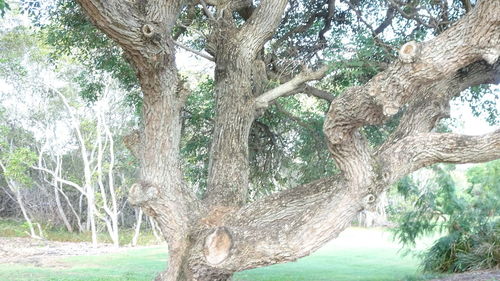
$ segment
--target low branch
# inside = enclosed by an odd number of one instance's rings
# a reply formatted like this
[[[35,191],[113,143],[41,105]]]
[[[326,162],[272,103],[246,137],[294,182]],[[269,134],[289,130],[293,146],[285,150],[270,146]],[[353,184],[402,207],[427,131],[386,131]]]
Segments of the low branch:
[[[335,237],[346,228],[364,206],[363,200],[364,194],[352,192],[340,176],[322,179],[274,194],[249,204],[239,210],[233,212],[223,219],[223,226],[230,231],[232,243],[235,250],[231,250],[231,255],[227,256],[219,266],[219,268],[230,271],[238,271],[281,262],[293,261],[301,257],[308,255]],[[203,249],[206,240],[198,240],[195,247]]]
[[[266,92],[257,98],[255,102],[257,108],[266,108],[270,102],[295,90],[301,86],[304,82],[321,79],[325,75],[328,70],[328,66],[324,66],[319,69],[315,71],[306,70],[302,72],[289,81],[281,85]]]
[[[467,163],[476,163],[490,161],[500,158],[500,129],[492,133],[480,136],[469,136],[457,134],[445,133],[430,133],[413,135],[402,139],[380,153],[379,158],[384,168],[383,174],[387,176],[386,181],[392,182],[401,177],[418,169],[437,163],[452,163],[456,164]]]

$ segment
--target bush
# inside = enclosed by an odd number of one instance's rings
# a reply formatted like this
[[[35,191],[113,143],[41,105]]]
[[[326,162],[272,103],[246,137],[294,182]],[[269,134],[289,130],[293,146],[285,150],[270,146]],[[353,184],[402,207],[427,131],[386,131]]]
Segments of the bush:
[[[467,172],[468,188],[464,190],[457,190],[455,183],[450,175],[450,166],[437,166],[433,168],[434,175],[433,180],[421,185],[410,178],[406,178],[398,184],[398,190],[405,200],[391,209],[392,218],[398,222],[398,226],[394,230],[396,236],[403,244],[413,246],[418,238],[426,234],[438,232],[446,234],[434,242],[433,246],[422,254],[422,268],[428,272],[460,272],[472,270],[500,268],[500,161],[494,161],[489,163],[474,167]]]

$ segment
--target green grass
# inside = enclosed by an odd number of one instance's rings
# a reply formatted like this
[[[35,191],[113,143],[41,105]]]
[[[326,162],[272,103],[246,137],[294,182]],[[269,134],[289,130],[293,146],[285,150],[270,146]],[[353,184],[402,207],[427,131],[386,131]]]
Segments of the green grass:
[[[399,246],[392,241],[388,232],[378,229],[370,229],[352,228],[347,230],[336,239],[312,255],[301,259],[296,262],[245,271],[235,275],[234,281],[261,281],[338,280],[388,281],[397,280],[425,280],[431,277],[418,274],[418,260],[410,256],[402,257],[398,252]],[[21,265],[0,265],[0,280],[72,280],[152,280],[156,274],[164,269],[166,262],[166,248],[159,246],[139,249],[132,249],[120,254],[109,254],[98,256],[84,256],[60,258],[50,267],[40,267]]]

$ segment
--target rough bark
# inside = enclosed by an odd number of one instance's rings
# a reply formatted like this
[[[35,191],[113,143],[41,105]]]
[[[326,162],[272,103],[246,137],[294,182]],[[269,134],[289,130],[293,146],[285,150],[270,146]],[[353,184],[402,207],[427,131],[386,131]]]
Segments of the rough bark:
[[[321,92],[316,94],[332,101],[324,126],[329,148],[341,172],[337,177],[320,180],[284,191],[251,203],[247,203],[248,175],[248,139],[250,126],[261,109],[270,101],[305,87],[303,83],[321,76],[300,75],[281,86],[265,93],[258,85],[256,69],[263,68],[258,56],[264,45],[272,36],[280,22],[287,0],[264,0],[248,14],[248,20],[239,28],[232,20],[232,11],[242,8],[233,1],[207,1],[218,10],[213,15],[203,0],[204,10],[213,29],[207,49],[216,62],[215,76],[216,110],[215,127],[211,146],[207,192],[203,200],[198,200],[183,180],[179,162],[180,114],[186,95],[175,66],[173,42],[169,35],[182,5],[182,1],[149,1],[146,6],[137,4],[143,2],[78,0],[93,22],[123,48],[135,67],[144,93],[144,127],[126,140],[141,163],[141,180],[131,188],[129,200],[158,222],[169,245],[169,269],[158,276],[157,280],[228,280],[236,271],[294,260],[309,254],[339,234],[361,210],[375,203],[378,195],[391,183],[403,174],[424,166],[439,162],[464,162],[485,161],[500,157],[499,132],[477,137],[430,133],[438,119],[445,115],[449,99],[468,86],[491,81],[479,81],[467,68],[484,61],[488,67],[475,69],[477,73],[497,77],[498,68],[496,62],[500,53],[500,1],[482,1],[453,27],[426,43],[410,42],[402,46],[399,60],[364,85],[351,88],[335,100]],[[406,106],[408,110],[396,134],[377,150],[371,148],[360,132],[360,127],[370,124],[380,124]]]

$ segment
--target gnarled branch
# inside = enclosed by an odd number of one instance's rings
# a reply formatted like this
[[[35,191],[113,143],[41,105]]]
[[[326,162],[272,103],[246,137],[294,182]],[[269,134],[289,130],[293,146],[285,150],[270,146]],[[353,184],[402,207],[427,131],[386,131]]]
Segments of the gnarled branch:
[[[446,133],[426,133],[409,136],[402,139],[385,150],[380,153],[380,161],[383,165],[383,174],[387,175],[386,181],[392,182],[398,178],[420,168],[428,166],[437,163],[474,163],[490,161],[495,159],[500,158],[500,129],[492,133],[480,136],[470,136]]]
[[[349,89],[331,105],[324,127],[325,133],[332,144],[342,143],[355,129],[368,124],[379,124],[394,114],[414,96],[420,94],[422,89],[452,78],[459,70],[478,61],[483,60],[484,54],[497,54],[495,50],[499,50],[500,42],[500,3],[496,1],[481,1],[475,10],[468,14],[454,26],[427,43],[409,44],[403,46],[401,53],[411,56],[396,62],[385,71],[378,74],[362,87],[353,87]]]

